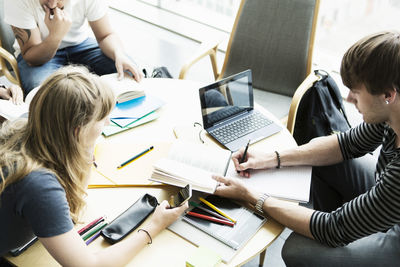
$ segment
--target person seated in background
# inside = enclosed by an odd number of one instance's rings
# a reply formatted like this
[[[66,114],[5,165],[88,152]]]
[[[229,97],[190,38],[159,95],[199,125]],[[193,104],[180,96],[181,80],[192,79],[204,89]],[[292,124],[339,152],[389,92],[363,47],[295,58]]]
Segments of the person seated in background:
[[[79,64],[87,66],[93,72],[100,75],[118,72],[120,80],[124,71],[129,71],[138,83],[144,76],[137,66],[126,56],[119,38],[112,29],[107,16],[108,6],[106,0],[4,0],[4,21],[12,26],[16,39],[14,47],[24,91],[27,95],[30,90],[40,85],[43,80],[60,67],[70,64]],[[88,32],[89,24],[97,40],[89,37]]]
[[[282,250],[282,258],[288,266],[400,266],[400,124],[400,100],[399,96],[400,80],[400,33],[392,31],[374,34],[366,37],[354,44],[345,54],[342,60],[340,72],[343,82],[350,90],[346,101],[353,103],[362,115],[364,123],[343,133],[313,139],[309,143],[296,148],[279,152],[257,152],[249,149],[244,163],[239,164],[244,152],[243,148],[232,156],[235,167],[242,176],[251,178],[251,169],[265,169],[285,166],[312,165],[311,199],[315,210],[291,204],[258,192],[245,186],[240,180],[222,177],[214,177],[220,184],[215,191],[217,195],[244,200],[255,206],[257,210],[263,212],[294,231],[287,239]],[[382,145],[377,162],[367,154],[374,151]]]
[[[20,119],[3,123],[0,130],[0,258],[10,250],[22,245],[36,235],[50,254],[63,266],[123,266],[133,257],[161,231],[179,217],[188,206],[187,204],[171,209],[166,199],[156,208],[148,224],[118,243],[96,252],[91,251],[74,228],[73,222],[77,222],[84,205],[84,198],[92,165],[95,141],[102,131],[103,126],[109,123],[108,116],[115,104],[115,98],[112,91],[100,79],[97,75],[89,73],[84,67],[64,67],[52,74],[41,86],[32,100],[28,119]]]
[[[11,100],[14,104],[18,105],[23,103],[23,93],[21,88],[17,85],[15,85],[13,84],[7,87],[4,85],[0,84],[0,99]]]

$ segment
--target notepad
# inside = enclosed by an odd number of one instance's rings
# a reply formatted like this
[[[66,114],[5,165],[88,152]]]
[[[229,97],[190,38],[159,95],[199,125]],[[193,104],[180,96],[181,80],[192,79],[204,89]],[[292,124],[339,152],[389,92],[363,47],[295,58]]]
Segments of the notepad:
[[[124,73],[124,78],[118,81],[118,73],[111,73],[113,74],[102,75],[101,80],[105,81],[113,90],[116,97],[117,103],[122,103],[145,95],[145,91],[141,84],[136,82],[128,73]]]
[[[214,251],[210,249],[205,246],[199,246],[192,255],[190,255],[188,259],[186,261],[186,267],[213,267],[218,266],[218,265],[221,261],[222,260],[220,255]]]
[[[212,174],[225,175],[231,158],[231,151],[215,147],[176,140],[170,150],[167,157],[159,160],[153,165],[154,169],[150,179],[154,181],[160,182],[177,186],[183,187],[187,184],[191,184],[193,190],[210,193],[214,192],[218,182],[212,178]]]
[[[107,137],[136,127],[157,119],[159,117],[158,113],[155,111],[146,115],[139,119],[133,119],[133,121],[126,126],[122,127],[118,125],[112,120],[110,125],[108,125],[103,128],[103,133],[102,131],[103,136]]]
[[[157,97],[151,95],[147,95],[142,97],[135,99],[122,103],[116,104],[115,108],[112,111],[110,115],[110,119],[118,124],[119,126],[124,127],[128,126],[133,121],[139,119],[148,114],[158,109],[166,103]],[[129,119],[124,121],[119,119]],[[116,118],[119,121],[115,121]]]
[[[130,143],[124,142],[103,142],[96,145],[94,153],[97,166],[97,168],[93,168],[88,185],[116,185],[123,186],[130,185],[143,186],[153,184],[160,184],[148,180],[153,170],[152,165],[161,158],[165,157],[168,153],[171,143],[169,142],[156,142],[144,141],[139,143],[135,142]],[[155,148],[150,152],[122,168],[118,169],[117,168],[120,164],[135,155],[151,146]]]

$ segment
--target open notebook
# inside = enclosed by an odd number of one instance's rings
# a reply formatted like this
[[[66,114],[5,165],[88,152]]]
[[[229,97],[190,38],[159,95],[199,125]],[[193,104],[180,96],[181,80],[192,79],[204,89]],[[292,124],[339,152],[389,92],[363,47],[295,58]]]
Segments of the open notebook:
[[[162,142],[152,143],[148,142],[136,143],[116,143],[104,142],[96,145],[95,150],[95,160],[97,168],[93,167],[89,183],[89,188],[97,188],[118,186],[125,187],[138,186],[161,185],[158,183],[147,180],[152,175],[153,165],[158,159],[165,157],[168,153],[171,144],[167,142]],[[120,169],[116,168],[123,162],[151,146],[155,146],[153,150]]]
[[[266,170],[251,170],[250,174],[251,178],[243,178],[237,174],[232,161],[225,176],[240,178],[248,186],[272,196],[282,199],[299,202],[308,202],[309,200],[312,167],[308,166],[303,166],[285,167],[278,169],[274,168]]]

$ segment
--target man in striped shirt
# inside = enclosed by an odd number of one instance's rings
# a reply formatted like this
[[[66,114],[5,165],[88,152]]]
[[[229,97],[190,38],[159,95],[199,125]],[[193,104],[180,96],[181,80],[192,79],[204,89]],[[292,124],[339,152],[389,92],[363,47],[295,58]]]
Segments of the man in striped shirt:
[[[213,177],[222,184],[216,189],[216,194],[248,201],[261,211],[267,214],[294,231],[285,243],[282,253],[285,263],[290,266],[400,266],[400,166],[400,94],[400,32],[382,32],[365,37],[352,46],[344,55],[341,66],[341,74],[343,82],[350,90],[347,101],[354,104],[363,117],[364,123],[344,133],[314,139],[307,144],[291,150],[272,153],[265,153],[248,150],[246,162],[239,164],[243,149],[232,155],[236,169],[244,176],[249,177],[249,169],[272,168],[278,166],[313,165],[311,195],[315,210],[293,205],[266,195],[261,195],[236,179],[221,177]],[[381,146],[378,161],[372,162],[369,153],[373,151]]]

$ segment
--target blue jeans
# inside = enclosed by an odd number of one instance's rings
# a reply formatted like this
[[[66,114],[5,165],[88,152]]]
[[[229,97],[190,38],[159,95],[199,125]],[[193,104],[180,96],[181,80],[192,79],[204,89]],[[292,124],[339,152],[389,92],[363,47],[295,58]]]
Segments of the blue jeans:
[[[29,66],[20,54],[17,59],[23,88],[26,95],[34,88],[40,85],[44,80],[58,69],[63,66],[71,64],[84,65],[92,72],[101,75],[117,72],[114,61],[106,56],[101,50],[96,41],[92,38],[89,38],[77,45],[64,48],[58,50],[53,58],[44,64],[39,66]]]
[[[309,267],[318,266],[347,266],[351,267],[360,266],[400,266],[400,229],[399,225],[395,225],[386,232],[379,232],[357,240],[343,247],[332,248],[294,232],[288,237],[282,250],[282,258],[287,266],[305,266]],[[361,158],[349,160],[342,163],[330,166],[318,167],[313,167],[311,190],[311,197],[314,205],[314,209],[329,212],[370,189],[375,184],[374,175],[375,166],[377,161],[373,156],[367,155]]]

